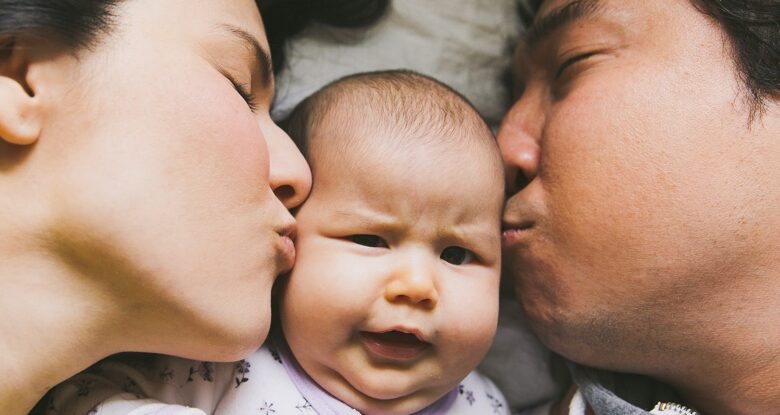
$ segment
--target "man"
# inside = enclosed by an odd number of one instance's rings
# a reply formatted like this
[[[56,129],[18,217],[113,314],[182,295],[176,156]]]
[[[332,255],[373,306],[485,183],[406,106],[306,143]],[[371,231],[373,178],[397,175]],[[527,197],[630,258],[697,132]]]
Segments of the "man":
[[[526,315],[544,344],[574,362],[570,367],[578,390],[562,413],[583,414],[582,397],[596,414],[644,413],[662,400],[684,405],[704,414],[776,414],[780,409],[780,97],[780,6],[776,0],[733,1],[677,0],[544,0],[532,27],[515,53],[516,102],[503,122],[498,139],[507,166],[508,198],[504,219],[505,259]],[[659,405],[655,413],[691,413],[672,405]],[[619,371],[643,376],[617,375]]]

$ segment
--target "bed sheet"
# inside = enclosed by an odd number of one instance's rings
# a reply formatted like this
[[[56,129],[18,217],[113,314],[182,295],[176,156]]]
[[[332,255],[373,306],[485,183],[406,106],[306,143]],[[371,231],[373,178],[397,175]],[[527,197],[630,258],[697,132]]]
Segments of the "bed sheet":
[[[509,104],[509,94],[506,84],[511,49],[522,28],[517,12],[518,3],[514,0],[394,0],[380,22],[368,29],[338,29],[314,23],[291,41],[287,48],[287,65],[278,78],[276,95],[272,115],[276,120],[284,119],[301,100],[329,82],[355,72],[402,68],[411,69],[438,79],[454,88],[466,96],[492,125],[497,125]]]

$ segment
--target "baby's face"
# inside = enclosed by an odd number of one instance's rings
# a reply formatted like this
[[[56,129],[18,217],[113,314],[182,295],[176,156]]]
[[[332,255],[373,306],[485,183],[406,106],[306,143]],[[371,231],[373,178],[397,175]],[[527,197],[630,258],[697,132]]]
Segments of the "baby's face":
[[[298,213],[297,264],[283,293],[281,314],[284,333],[293,352],[304,370],[328,392],[364,413],[410,413],[425,407],[453,388],[476,366],[491,344],[497,323],[500,258],[500,217],[503,193],[501,164],[492,161],[485,146],[466,145],[456,149],[422,143],[415,148],[371,150],[372,155],[335,154],[314,150],[314,182],[312,194]],[[378,137],[373,141],[392,140],[392,137]]]

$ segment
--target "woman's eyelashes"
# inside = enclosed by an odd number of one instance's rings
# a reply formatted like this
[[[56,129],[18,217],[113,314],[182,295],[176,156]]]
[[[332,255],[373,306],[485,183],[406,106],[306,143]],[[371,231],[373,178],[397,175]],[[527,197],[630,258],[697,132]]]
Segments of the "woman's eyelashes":
[[[375,235],[365,234],[358,234],[356,235],[352,235],[348,237],[349,240],[357,244],[369,247],[378,248],[385,248],[389,247],[385,240],[380,237]]]
[[[237,82],[231,79],[231,82],[238,93],[247,104],[251,111],[255,112],[258,107],[256,96],[248,89],[246,85]]]
[[[470,251],[464,248],[455,246],[451,246],[444,249],[440,255],[440,258],[446,262],[455,265],[464,265],[470,263],[474,260],[474,254]]]
[[[243,84],[239,82],[231,75],[226,71],[220,71],[225,78],[231,83],[234,89],[241,97],[246,103],[250,110],[254,112],[258,109],[259,105],[257,98],[251,91],[251,90],[247,84]]]

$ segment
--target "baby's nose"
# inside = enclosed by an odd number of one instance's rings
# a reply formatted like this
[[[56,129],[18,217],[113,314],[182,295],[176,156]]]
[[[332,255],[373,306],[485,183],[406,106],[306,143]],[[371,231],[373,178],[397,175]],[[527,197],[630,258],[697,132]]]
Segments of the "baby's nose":
[[[392,303],[406,303],[410,305],[427,309],[431,309],[435,308],[439,300],[435,282],[434,270],[419,266],[406,269],[398,272],[395,277],[390,280],[385,289],[385,296],[386,300]]]

